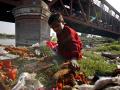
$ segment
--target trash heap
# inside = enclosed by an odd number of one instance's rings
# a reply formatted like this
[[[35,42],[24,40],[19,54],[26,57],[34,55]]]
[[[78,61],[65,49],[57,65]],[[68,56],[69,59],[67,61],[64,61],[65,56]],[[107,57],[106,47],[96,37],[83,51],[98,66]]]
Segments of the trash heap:
[[[16,83],[22,82],[19,80],[21,80],[20,78],[21,74],[25,72],[30,73],[28,74],[24,74],[27,75],[34,73],[36,74],[35,77],[36,75],[35,79],[36,77],[39,81],[36,82],[42,81],[41,82],[44,84],[48,84],[48,81],[46,80],[50,79],[51,75],[50,73],[55,72],[55,70],[53,70],[57,68],[54,66],[56,65],[52,64],[56,62],[50,60],[52,60],[52,57],[51,57],[53,53],[51,49],[47,47],[42,45],[43,46],[37,47],[36,44],[33,48],[33,46],[27,47],[22,47],[6,46],[5,45],[0,47],[0,72],[2,77],[1,82],[5,80],[3,79],[8,77],[8,78],[14,82],[14,86],[12,83],[12,86],[10,83],[6,84],[7,83],[1,83],[1,89],[3,86],[3,89],[1,90],[8,90],[16,86],[17,85],[19,85]],[[22,84],[21,88],[24,88],[22,87],[26,84],[20,83]],[[23,79],[23,81],[24,83],[26,79]],[[6,88],[7,84],[8,86],[9,87],[6,89]],[[22,76],[27,78],[27,76],[23,76],[25,75]],[[15,67],[17,68],[13,68],[13,66]],[[14,90],[18,90],[20,89],[16,89]],[[49,74],[48,76],[46,75]],[[5,75],[6,77],[4,77]],[[38,86],[37,88],[39,88]]]
[[[0,89],[3,90],[9,90],[11,86],[12,87],[15,83],[14,81],[16,80],[18,69],[17,71],[17,67],[12,64],[12,61],[19,57],[18,55],[14,55],[10,54],[6,51],[5,52],[4,47],[0,47]]]
[[[29,47],[22,47],[4,46],[0,46],[0,76],[1,74],[0,83],[0,90],[2,87],[2,90],[35,90],[44,89],[51,90],[51,88],[55,88],[59,90],[73,90],[71,89],[78,90],[119,90],[120,83],[120,79],[119,75],[120,73],[120,69],[116,69],[110,77],[100,78],[103,77],[97,74],[91,79],[88,78],[83,71],[79,70],[80,71],[74,70],[74,68],[73,67],[69,67],[70,63],[68,62],[64,63],[60,63],[60,58],[56,57],[55,52],[54,45],[53,44],[49,42],[50,43],[46,42],[48,43],[46,44],[39,45],[38,43],[33,45]],[[107,89],[110,84],[110,89]],[[118,89],[113,89],[113,88],[117,88]],[[116,87],[111,87],[114,86]],[[52,50],[51,48],[52,46]]]
[[[41,45],[39,46],[38,44],[28,47],[20,47],[6,46],[2,47],[5,53],[0,55],[5,58],[0,60],[2,60],[5,61],[9,59],[11,61],[9,62],[15,65],[13,66],[17,67],[16,70],[17,70],[15,74],[17,76],[12,80],[15,81],[16,85],[9,86],[13,88],[13,90],[15,90],[18,88],[23,88],[27,87],[25,83],[26,82],[33,80],[33,79],[28,79],[28,76],[33,74],[34,73],[36,74],[34,79],[35,79],[39,80],[37,82],[41,83],[44,87],[50,88],[54,87],[55,88],[63,88],[63,86],[66,84],[64,83],[63,85],[64,76],[64,75],[68,74],[72,74],[68,68],[64,68],[69,71],[65,73],[60,76],[59,75],[57,80],[54,76],[56,76],[59,72],[59,71],[63,69],[61,65],[54,59],[55,52],[51,49],[50,48],[50,47],[54,48],[54,47],[51,42],[47,43],[47,45]],[[80,76],[76,75],[76,80],[80,78],[78,77]],[[62,87],[59,87],[60,83],[62,83],[62,84]],[[67,83],[69,81],[70,81],[68,77],[66,80],[68,79],[69,80],[65,82]],[[24,73],[28,73],[29,74],[24,74]],[[62,78],[61,80],[61,76],[63,78],[63,80]],[[34,90],[36,88],[32,89]],[[17,87],[20,86],[22,87]],[[36,87],[39,88],[41,87]],[[3,52],[2,50],[1,52]],[[9,53],[9,57],[8,55]],[[11,54],[11,58],[10,56]],[[21,81],[22,80],[24,81]],[[20,89],[17,89],[18,90]]]
[[[5,50],[11,54],[18,55],[21,57],[34,57],[34,55],[28,48],[20,47],[13,47],[7,46],[9,47],[5,47],[5,49],[3,50]]]

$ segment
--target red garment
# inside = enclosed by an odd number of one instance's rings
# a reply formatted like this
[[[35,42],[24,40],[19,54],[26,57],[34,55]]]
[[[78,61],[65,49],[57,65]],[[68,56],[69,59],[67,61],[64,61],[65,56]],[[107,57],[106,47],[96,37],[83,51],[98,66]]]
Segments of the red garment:
[[[81,51],[82,47],[83,46],[81,41],[80,38],[75,30],[66,25],[65,25],[63,30],[59,33],[57,33],[58,43],[58,54],[59,54],[65,58],[67,59],[78,58],[76,59],[81,59],[82,57]]]
[[[47,41],[46,43],[49,48],[53,49],[57,47],[57,43],[56,43],[52,41]]]

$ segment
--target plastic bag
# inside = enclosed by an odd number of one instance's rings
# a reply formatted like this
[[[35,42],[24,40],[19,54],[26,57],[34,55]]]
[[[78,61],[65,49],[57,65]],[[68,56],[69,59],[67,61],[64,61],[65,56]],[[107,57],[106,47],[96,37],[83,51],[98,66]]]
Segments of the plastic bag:
[[[38,90],[36,89],[41,88],[44,86],[36,79],[35,78],[36,74],[34,73],[30,74],[26,72],[25,72],[21,74],[16,85],[11,89],[14,90]]]

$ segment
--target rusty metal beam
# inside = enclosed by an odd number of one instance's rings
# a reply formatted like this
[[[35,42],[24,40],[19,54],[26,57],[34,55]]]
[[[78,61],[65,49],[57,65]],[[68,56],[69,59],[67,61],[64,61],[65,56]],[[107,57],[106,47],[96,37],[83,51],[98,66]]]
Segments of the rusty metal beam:
[[[5,3],[10,5],[14,5],[15,6],[20,5],[21,1],[19,0],[0,0],[0,2]]]
[[[82,15],[86,22],[88,21],[83,8],[81,3],[80,0],[78,0],[79,5],[81,9],[81,11],[83,14]]]
[[[47,5],[50,7],[55,4],[58,0],[52,0],[52,2]]]
[[[93,24],[86,23],[82,21],[81,21],[78,19],[74,17],[70,17],[64,16],[64,19],[71,21],[75,23],[83,25],[87,27],[95,28],[99,30],[107,31],[113,33],[117,35],[120,35],[120,33],[114,31],[108,30],[110,29],[105,29],[101,27],[99,27]]]
[[[64,9],[68,17],[69,14],[67,10],[64,5],[62,0],[60,0],[60,2]]]
[[[70,15],[72,15],[73,5],[73,0],[71,0],[70,5]]]
[[[85,33],[97,35],[109,37],[116,39],[118,39],[120,37],[120,33],[118,33],[108,30],[110,29],[105,29],[94,25],[85,23],[80,21],[79,20],[72,17],[68,17],[64,16],[64,18],[67,23],[67,24],[72,25],[70,26],[76,29],[76,31],[83,33]],[[70,22],[71,21],[73,22]]]
[[[90,19],[91,9],[90,9],[92,6],[93,0],[91,0],[89,4],[88,13],[88,22]]]

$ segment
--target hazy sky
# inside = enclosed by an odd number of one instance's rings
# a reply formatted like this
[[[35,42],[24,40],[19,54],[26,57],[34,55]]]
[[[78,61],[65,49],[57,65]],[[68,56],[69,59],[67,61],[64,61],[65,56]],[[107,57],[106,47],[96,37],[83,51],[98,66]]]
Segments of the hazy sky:
[[[15,24],[14,23],[2,22],[0,20],[0,33],[14,34],[15,34]],[[119,3],[120,5],[120,0],[107,0],[112,6],[120,12],[120,6]]]

